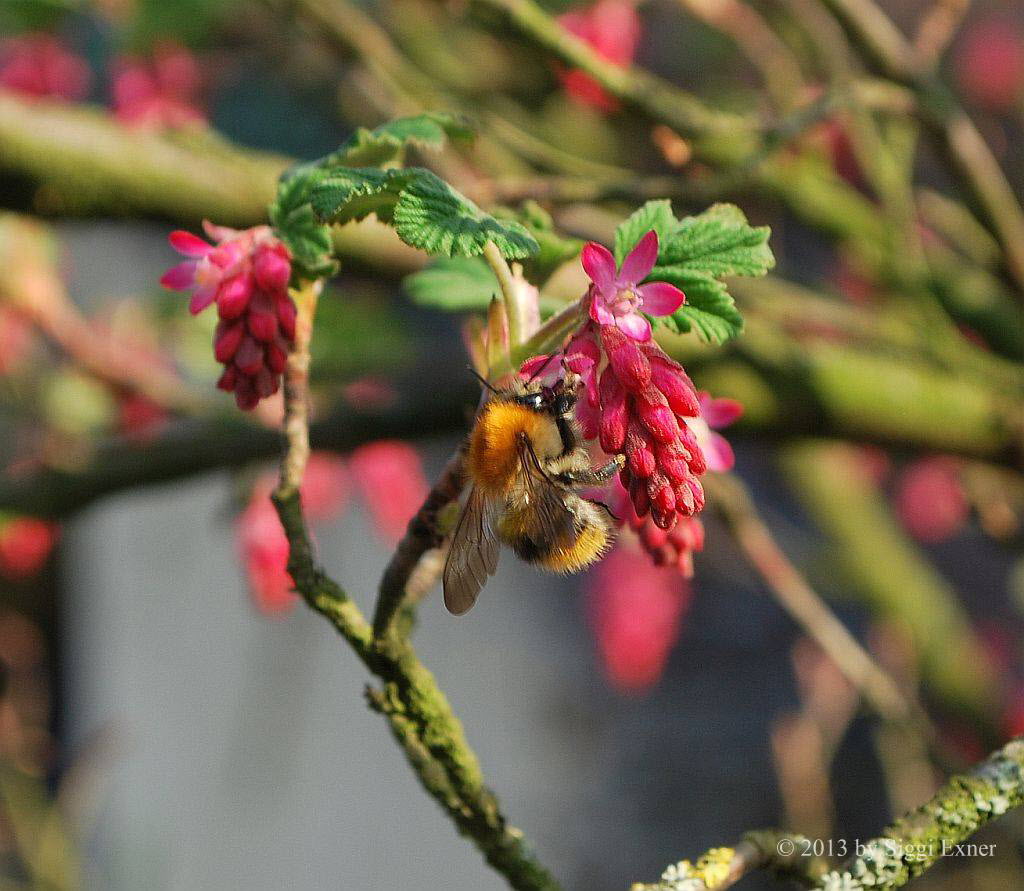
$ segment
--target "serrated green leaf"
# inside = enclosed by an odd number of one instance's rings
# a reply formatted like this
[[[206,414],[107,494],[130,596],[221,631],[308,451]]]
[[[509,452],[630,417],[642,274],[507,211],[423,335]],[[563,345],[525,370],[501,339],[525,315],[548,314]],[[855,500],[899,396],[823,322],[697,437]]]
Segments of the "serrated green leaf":
[[[392,224],[403,241],[430,254],[449,256],[474,256],[481,253],[487,241],[493,241],[506,258],[516,259],[532,255],[538,251],[538,243],[522,225],[514,221],[501,221],[483,211],[430,171],[420,168],[401,168],[381,171],[373,168],[354,169],[337,167],[329,170],[310,188],[309,201],[318,218],[325,223],[342,223],[374,213],[383,221]]]
[[[337,272],[337,264],[332,255],[333,248],[329,229],[316,218],[308,202],[309,191],[321,172],[311,163],[288,170],[280,182],[277,196],[268,209],[269,218],[277,233],[291,251],[293,262],[293,276],[297,278],[316,278],[329,276]]]
[[[681,288],[686,295],[687,301],[669,318],[681,334],[694,328],[705,341],[722,343],[738,335],[743,330],[743,319],[724,283],[709,274],[690,272],[679,273],[674,270],[661,272],[656,268],[652,278],[667,281]]]
[[[619,263],[647,231],[654,229],[659,234],[659,249],[657,262],[647,281],[668,281],[684,291],[687,301],[670,319],[680,332],[695,330],[704,340],[722,342],[735,336],[742,330],[743,320],[721,277],[736,275],[760,276],[774,265],[774,258],[768,244],[770,229],[766,227],[751,227],[742,211],[732,204],[716,204],[701,214],[676,221],[668,201],[653,201],[647,203],[622,224],[616,232],[615,252]]]
[[[486,213],[430,171],[412,167],[409,179],[402,189],[394,209],[394,226],[402,241],[435,255],[456,256],[474,256],[480,254],[488,241],[493,241],[503,255],[510,260],[534,255],[538,249],[537,242],[524,226],[514,221],[501,221]]]
[[[482,259],[474,257],[438,258],[425,269],[407,276],[403,281],[403,287],[415,303],[453,312],[484,310],[488,307],[491,297],[499,292],[499,285],[492,271]]]
[[[774,266],[774,257],[767,243],[770,235],[770,227],[751,227],[740,209],[730,204],[717,204],[698,216],[684,218],[669,238],[659,248],[658,266],[680,266],[689,270],[705,272],[717,277],[728,275],[761,276]]]
[[[670,200],[665,199],[648,201],[618,226],[615,233],[614,252],[616,261],[620,266],[625,257],[648,231],[657,231],[660,246],[671,237],[680,224],[673,214]]]
[[[420,115],[397,119],[371,130],[360,128],[336,151],[320,162],[322,167],[368,167],[381,165],[399,158],[407,143],[431,150],[440,150],[449,139],[468,139],[472,137],[472,131],[464,121],[452,115],[440,113],[425,113]]]
[[[324,223],[343,223],[364,218],[374,212],[382,222],[391,222],[393,212],[402,188],[410,177],[410,171],[404,169],[383,171],[375,168],[350,168],[339,167],[328,170],[310,189],[309,201],[316,216]]]

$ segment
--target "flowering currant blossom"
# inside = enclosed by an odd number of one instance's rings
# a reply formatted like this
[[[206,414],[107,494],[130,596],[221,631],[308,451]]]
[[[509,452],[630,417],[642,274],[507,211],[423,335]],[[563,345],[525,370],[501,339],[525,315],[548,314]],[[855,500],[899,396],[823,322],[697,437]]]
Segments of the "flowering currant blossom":
[[[631,529],[656,566],[673,566],[687,579],[694,575],[693,554],[703,550],[705,531],[702,523],[697,516],[679,516],[674,526],[668,530],[661,528],[650,515],[642,517],[637,515],[627,491],[618,482],[609,497],[609,506],[621,524]],[[741,404],[732,399],[714,399],[704,390],[697,394],[702,414],[695,418],[688,417],[683,420],[693,431],[706,458],[708,469],[715,472],[727,472],[734,464],[733,452],[726,439],[710,428],[726,426],[734,422],[742,412]]]
[[[82,99],[88,93],[91,76],[89,68],[85,61],[64,47],[60,40],[49,34],[37,33],[24,35],[0,41],[0,87],[26,96],[37,97],[49,97],[70,101]]]
[[[136,127],[158,129],[162,128],[177,129],[204,123],[205,115],[198,106],[196,97],[199,91],[201,80],[199,66],[194,56],[187,50],[177,45],[167,44],[157,49],[150,64],[136,59],[122,59],[115,66],[112,89],[112,103],[115,117],[124,124]]]
[[[379,532],[391,545],[397,543],[405,533],[408,522],[419,509],[429,491],[418,452],[410,444],[396,440],[381,440],[358,447],[350,456],[350,467],[354,481],[359,488]]]
[[[673,285],[663,282],[639,283],[650,274],[657,260],[659,242],[657,233],[652,230],[646,233],[624,260],[621,267],[617,270],[613,256],[604,246],[591,242],[584,247],[581,257],[584,268],[592,281],[589,291],[591,319],[603,326],[613,325],[633,340],[644,342],[651,340],[651,325],[645,315],[659,316],[672,315],[685,301],[685,294]]]
[[[570,11],[559,17],[559,22],[565,29],[593,47],[599,56],[621,67],[628,67],[633,61],[641,34],[641,24],[634,1],[628,0],[600,0],[588,9]],[[575,100],[605,112],[615,111],[619,107],[616,99],[610,95],[589,75],[577,69],[559,72],[567,93]]]
[[[640,313],[641,308],[649,315],[664,315],[675,311],[685,299],[681,291],[665,282],[638,284],[651,272],[657,256],[658,238],[652,230],[643,237],[617,271],[611,253],[593,242],[584,247],[582,261],[592,281],[586,297],[590,317],[564,348],[563,367],[581,377],[584,394],[576,409],[585,439],[597,439],[607,455],[620,454],[627,459],[619,478],[628,491],[637,517],[651,516],[660,529],[671,530],[679,517],[690,517],[704,508],[704,493],[698,478],[708,467],[697,436],[686,420],[700,418],[700,401],[688,374],[651,339],[650,321]],[[520,373],[528,376],[545,367],[550,357],[539,355],[525,364]]]
[[[661,676],[670,651],[680,632],[682,619],[692,598],[689,581],[670,569],[657,567],[632,544],[617,546],[595,569],[593,581],[587,592],[588,613],[595,635],[602,664],[609,680],[620,692],[639,694],[647,691]]]
[[[924,543],[938,543],[950,538],[962,529],[968,518],[970,509],[960,478],[960,464],[954,457],[938,455],[919,459],[906,468],[897,483],[895,494],[896,511],[903,524],[913,537]]]
[[[296,308],[288,293],[291,271],[290,252],[266,225],[240,231],[213,225],[204,220],[204,230],[217,244],[212,245],[187,232],[175,231],[169,237],[171,245],[188,259],[169,270],[160,280],[164,286],[177,290],[193,289],[189,307],[194,315],[215,302],[220,319],[214,338],[214,357],[226,367],[216,386],[234,394],[238,406],[245,410],[254,408],[260,400],[277,392],[290,348],[295,336]]]

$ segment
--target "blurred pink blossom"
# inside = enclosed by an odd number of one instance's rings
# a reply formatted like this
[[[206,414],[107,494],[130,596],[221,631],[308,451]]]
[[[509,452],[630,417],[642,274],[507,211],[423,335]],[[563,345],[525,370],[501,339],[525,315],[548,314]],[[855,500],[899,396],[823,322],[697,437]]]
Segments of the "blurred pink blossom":
[[[155,49],[152,61],[147,62],[136,58],[123,58],[114,65],[112,96],[114,114],[122,123],[132,126],[157,129],[178,129],[205,123],[205,115],[198,103],[198,96],[201,84],[201,74],[198,62],[188,50],[175,44],[165,44]]]
[[[31,347],[32,341],[32,330],[30,324],[18,313],[0,305],[0,374],[5,374],[14,370],[26,357]]]
[[[565,29],[593,47],[598,55],[619,67],[627,67],[633,62],[641,35],[641,21],[634,2],[627,0],[601,0],[589,7],[568,12],[557,19]],[[610,95],[589,75],[577,69],[560,70],[559,76],[567,92],[574,100],[606,112],[616,111],[619,106],[618,101]]]
[[[1002,112],[1011,110],[1024,96],[1024,35],[1018,25],[1002,17],[992,16],[975,22],[966,29],[955,54],[955,69],[958,85],[974,104],[989,111]]]
[[[390,543],[395,543],[403,537],[408,523],[418,510],[427,496],[428,486],[418,452],[407,443],[395,440],[381,440],[357,448],[350,457],[349,463],[353,478],[362,495],[380,534]]]
[[[293,581],[287,571],[289,545],[270,497],[276,482],[276,473],[267,473],[260,477],[254,487],[247,506],[236,520],[236,543],[245,571],[253,601],[258,610],[267,615],[278,615],[291,610],[298,599],[293,592]],[[314,452],[310,457],[301,490],[302,502],[309,522],[321,522],[332,518],[342,510],[347,500],[348,476],[342,459],[325,453]]]
[[[80,100],[88,94],[91,78],[89,67],[83,59],[66,48],[57,37],[44,33],[31,33],[0,40],[0,88],[31,97],[50,97],[70,101]]]
[[[57,524],[32,517],[15,517],[4,520],[0,519],[0,574],[11,579],[22,579],[33,575],[40,570],[48,558],[59,536],[59,528]]]
[[[895,495],[896,510],[903,524],[911,535],[924,543],[938,543],[954,535],[964,526],[969,513],[969,506],[960,480],[958,460],[948,456],[932,456],[915,461],[903,471],[897,483]]]
[[[691,589],[686,579],[674,569],[655,567],[644,553],[634,547],[619,545],[595,567],[587,593],[589,618],[596,636],[600,658],[606,675],[615,688],[624,693],[639,695],[648,691],[661,676],[669,654],[681,630],[682,618],[691,600]]]

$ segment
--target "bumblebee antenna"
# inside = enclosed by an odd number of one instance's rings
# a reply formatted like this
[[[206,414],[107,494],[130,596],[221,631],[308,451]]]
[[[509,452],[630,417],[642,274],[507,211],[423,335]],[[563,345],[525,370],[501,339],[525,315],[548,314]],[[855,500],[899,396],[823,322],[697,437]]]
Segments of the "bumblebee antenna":
[[[560,355],[561,350],[550,354],[544,362],[533,373],[528,380],[532,383],[547,367],[556,356]]]
[[[481,384],[486,389],[494,393],[500,392],[484,377],[480,374],[471,366],[466,366],[470,372]]]

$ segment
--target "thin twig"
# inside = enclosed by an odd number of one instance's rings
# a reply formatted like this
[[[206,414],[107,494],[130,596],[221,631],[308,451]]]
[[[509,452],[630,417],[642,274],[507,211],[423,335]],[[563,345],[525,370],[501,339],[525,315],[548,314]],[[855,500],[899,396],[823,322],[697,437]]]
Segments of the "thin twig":
[[[465,439],[449,460],[421,507],[409,522],[406,533],[396,549],[381,579],[373,621],[374,638],[381,639],[389,634],[394,619],[406,597],[409,584],[426,554],[441,545],[444,536],[439,526],[439,514],[447,506],[458,499],[465,484],[465,472],[464,463],[467,444]],[[418,588],[428,588],[436,579],[431,580],[422,578],[418,579]]]
[[[924,720],[922,711],[907,701],[889,675],[877,664],[814,591],[776,543],[742,482],[734,476],[713,475],[706,479],[710,501],[720,513],[753,567],[768,585],[780,603],[831,659],[877,713],[888,721],[903,723],[912,718]]]
[[[309,447],[308,422],[308,396],[309,344],[312,316],[320,286],[313,285],[296,294],[300,321],[286,371],[284,388],[286,447],[281,464],[281,479],[272,497],[289,544],[288,570],[297,589],[309,606],[327,618],[348,642],[367,668],[383,682],[383,689],[371,696],[371,705],[384,714],[425,789],[440,803],[462,833],[470,837],[495,869],[505,876],[511,886],[522,891],[557,891],[559,885],[530,852],[520,832],[507,824],[494,796],[484,784],[478,760],[465,739],[462,728],[442,691],[407,641],[391,638],[375,642],[370,625],[344,591],[317,567],[298,492]]]

